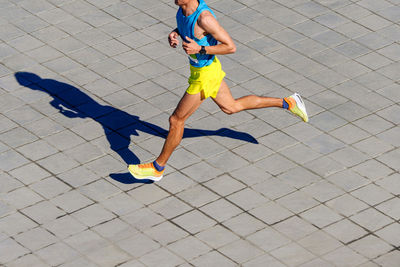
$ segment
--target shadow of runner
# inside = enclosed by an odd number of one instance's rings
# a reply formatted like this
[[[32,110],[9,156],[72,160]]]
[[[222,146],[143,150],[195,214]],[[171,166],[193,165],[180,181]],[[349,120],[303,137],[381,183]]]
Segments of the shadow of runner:
[[[124,160],[126,164],[137,164],[141,162],[134,153],[128,148],[131,141],[130,135],[139,135],[138,131],[144,132],[156,136],[166,138],[168,131],[154,124],[140,120],[138,116],[133,115],[108,105],[101,105],[88,95],[77,88],[71,85],[51,79],[43,79],[34,73],[24,72],[18,72],[14,74],[19,84],[33,90],[38,90],[48,93],[53,99],[48,103],[60,112],[60,113],[69,118],[90,118],[101,125],[112,150],[113,150]],[[257,144],[257,140],[249,134],[232,130],[227,128],[222,128],[217,131],[185,128],[183,138],[189,138],[214,135],[232,138]],[[121,173],[119,174],[110,174],[111,178],[123,184],[142,182],[147,183],[147,181],[137,180],[132,177],[129,173]],[[128,133],[125,129],[129,129]]]

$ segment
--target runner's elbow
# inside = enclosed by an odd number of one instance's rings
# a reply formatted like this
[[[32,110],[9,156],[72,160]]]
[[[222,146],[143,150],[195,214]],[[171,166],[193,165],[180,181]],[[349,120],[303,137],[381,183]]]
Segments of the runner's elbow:
[[[230,46],[229,44],[228,50],[229,48],[229,53],[232,54],[236,52],[236,46],[233,42]]]

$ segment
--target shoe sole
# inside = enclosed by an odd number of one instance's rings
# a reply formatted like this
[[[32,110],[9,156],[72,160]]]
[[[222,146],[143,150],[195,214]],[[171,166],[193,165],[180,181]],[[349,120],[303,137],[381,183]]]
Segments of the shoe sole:
[[[142,176],[134,174],[129,168],[129,167],[128,165],[128,170],[133,177],[138,180],[147,180],[160,181],[163,177],[163,175],[159,177],[149,176]]]
[[[297,93],[296,92],[293,96],[293,98],[294,98],[299,109],[306,115],[306,116],[308,122],[308,116],[305,105],[303,101],[301,96]]]

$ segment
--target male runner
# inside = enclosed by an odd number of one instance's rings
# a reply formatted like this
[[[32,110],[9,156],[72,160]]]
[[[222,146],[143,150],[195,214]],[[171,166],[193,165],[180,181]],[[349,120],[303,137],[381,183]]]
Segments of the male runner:
[[[180,7],[176,16],[177,28],[169,34],[169,45],[175,49],[179,44],[179,35],[183,42],[182,47],[189,57],[191,74],[188,81],[189,86],[169,120],[170,126],[168,134],[161,152],[155,162],[127,166],[130,172],[136,179],[147,179],[158,181],[163,177],[164,168],[173,151],[179,144],[183,136],[184,124],[187,118],[196,111],[196,110],[205,99],[211,96],[214,102],[227,114],[232,114],[244,110],[271,107],[278,107],[287,109],[307,122],[308,118],[304,104],[298,93],[283,99],[248,95],[234,100],[229,88],[224,80],[225,72],[221,69],[221,65],[216,55],[230,54],[236,52],[236,47],[230,36],[218,22],[213,12],[203,0],[175,0],[175,4]]]

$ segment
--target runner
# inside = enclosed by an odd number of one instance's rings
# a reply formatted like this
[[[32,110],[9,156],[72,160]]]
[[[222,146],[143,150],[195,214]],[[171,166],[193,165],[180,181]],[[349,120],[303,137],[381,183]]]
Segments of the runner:
[[[185,121],[192,115],[206,98],[211,97],[216,104],[227,114],[233,114],[245,110],[272,107],[278,107],[287,109],[307,122],[308,118],[305,106],[300,95],[296,93],[283,99],[248,95],[234,100],[229,88],[224,80],[225,74],[218,59],[215,55],[221,55],[230,54],[236,52],[236,47],[230,36],[218,22],[213,12],[203,0],[174,0],[179,7],[176,17],[178,27],[169,34],[169,45],[175,49],[179,44],[179,35],[182,40],[182,47],[189,57],[191,74],[188,81],[189,86],[169,120],[170,126],[168,134],[161,152],[157,159],[153,162],[128,166],[130,173],[137,179],[147,179],[158,181],[163,177],[163,173],[168,160],[174,150],[180,144],[183,134]]]

